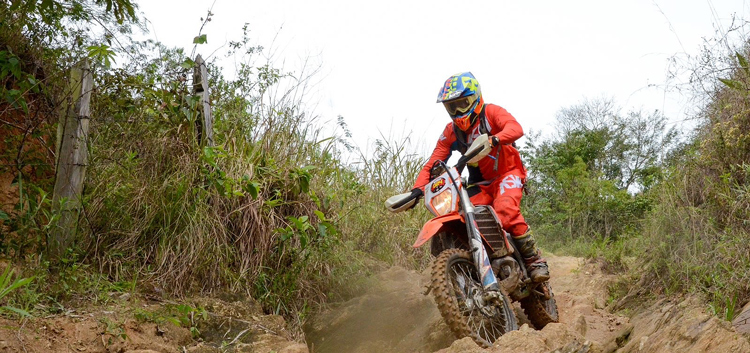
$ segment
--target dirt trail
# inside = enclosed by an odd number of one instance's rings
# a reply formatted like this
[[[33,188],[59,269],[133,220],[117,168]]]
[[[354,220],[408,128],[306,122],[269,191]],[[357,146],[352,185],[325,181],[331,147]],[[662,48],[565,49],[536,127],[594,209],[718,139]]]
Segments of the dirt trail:
[[[551,284],[556,296],[561,319],[560,324],[551,324],[540,331],[531,328],[517,304],[516,311],[523,326],[519,330],[503,335],[491,349],[482,349],[469,339],[456,340],[442,320],[431,296],[422,295],[430,278],[427,273],[418,273],[393,267],[375,277],[371,290],[366,293],[317,316],[306,327],[308,345],[312,352],[511,352],[681,352],[750,352],[748,341],[734,332],[729,325],[704,313],[697,304],[689,301],[677,304],[659,302],[631,319],[607,312],[608,299],[607,284],[613,277],[605,275],[593,264],[584,264],[578,257],[548,256],[552,274]]]
[[[200,332],[200,339],[194,340],[187,325],[176,326],[168,319],[176,313],[163,311],[171,304],[164,302],[148,303],[125,294],[114,293],[109,305],[87,309],[67,309],[64,314],[18,321],[0,318],[0,352],[82,352],[125,353],[181,352],[200,353],[249,352],[305,353],[370,352],[437,352],[441,353],[484,352],[634,353],[639,352],[750,352],[750,345],[746,338],[735,332],[731,325],[705,312],[705,305],[691,299],[674,302],[663,300],[636,312],[629,318],[610,313],[606,286],[613,278],[602,273],[595,264],[584,264],[578,257],[548,256],[552,274],[551,284],[556,295],[561,321],[538,331],[530,327],[520,308],[515,306],[522,327],[503,336],[489,349],[482,349],[468,338],[456,340],[441,318],[432,298],[423,294],[429,279],[428,275],[393,267],[372,278],[367,292],[309,320],[305,327],[308,346],[295,340],[281,316],[263,314],[258,304],[247,298],[192,298],[191,306],[203,308],[207,315],[196,327]],[[735,320],[741,324],[750,321],[750,308]]]

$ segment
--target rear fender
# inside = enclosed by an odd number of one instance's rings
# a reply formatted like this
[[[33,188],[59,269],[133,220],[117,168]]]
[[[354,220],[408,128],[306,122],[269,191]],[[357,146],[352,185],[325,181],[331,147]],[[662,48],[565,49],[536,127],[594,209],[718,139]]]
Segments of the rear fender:
[[[436,217],[428,221],[423,227],[420,232],[416,241],[413,245],[414,248],[418,248],[438,233],[449,223],[456,221],[464,222],[463,217],[456,212]]]

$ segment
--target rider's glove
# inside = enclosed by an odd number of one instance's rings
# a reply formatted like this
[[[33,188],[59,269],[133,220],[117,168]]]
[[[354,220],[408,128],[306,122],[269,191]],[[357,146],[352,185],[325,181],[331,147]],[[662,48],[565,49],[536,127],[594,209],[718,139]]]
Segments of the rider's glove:
[[[415,202],[411,206],[406,209],[408,210],[413,208],[417,205],[419,198],[421,198],[423,195],[423,191],[419,188],[415,188],[411,190],[411,195],[409,199],[415,199]]]

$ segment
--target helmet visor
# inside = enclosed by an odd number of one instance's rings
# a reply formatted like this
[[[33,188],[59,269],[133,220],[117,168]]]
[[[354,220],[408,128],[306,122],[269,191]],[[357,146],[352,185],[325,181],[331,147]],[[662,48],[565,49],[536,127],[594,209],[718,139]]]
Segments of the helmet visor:
[[[444,106],[451,117],[455,117],[461,115],[466,114],[472,107],[478,96],[474,94],[470,96],[462,97],[452,100],[443,102]]]

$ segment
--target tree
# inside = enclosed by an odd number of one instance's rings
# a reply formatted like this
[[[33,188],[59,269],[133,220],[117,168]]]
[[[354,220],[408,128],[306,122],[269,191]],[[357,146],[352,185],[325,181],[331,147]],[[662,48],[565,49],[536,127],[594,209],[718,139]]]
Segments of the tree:
[[[581,103],[561,110],[557,116],[556,135],[538,144],[539,136],[532,136],[524,147],[531,183],[535,193],[526,204],[530,221],[538,226],[547,227],[548,232],[561,233],[567,237],[584,236],[617,237],[633,228],[649,207],[649,199],[644,193],[658,181],[662,172],[662,163],[667,152],[672,149],[677,136],[675,129],[667,129],[667,119],[658,111],[647,114],[642,111],[632,111],[622,114],[612,99],[585,100]]]
[[[602,178],[615,182],[618,188],[633,191],[646,189],[653,185],[653,178],[659,177],[653,174],[663,161],[667,152],[673,149],[677,141],[678,133],[674,127],[667,128],[667,118],[658,110],[648,113],[641,110],[634,110],[623,114],[611,99],[583,100],[583,102],[561,110],[557,115],[556,130],[558,134],[552,141],[566,145],[569,151],[580,155],[591,171],[601,173]]]

